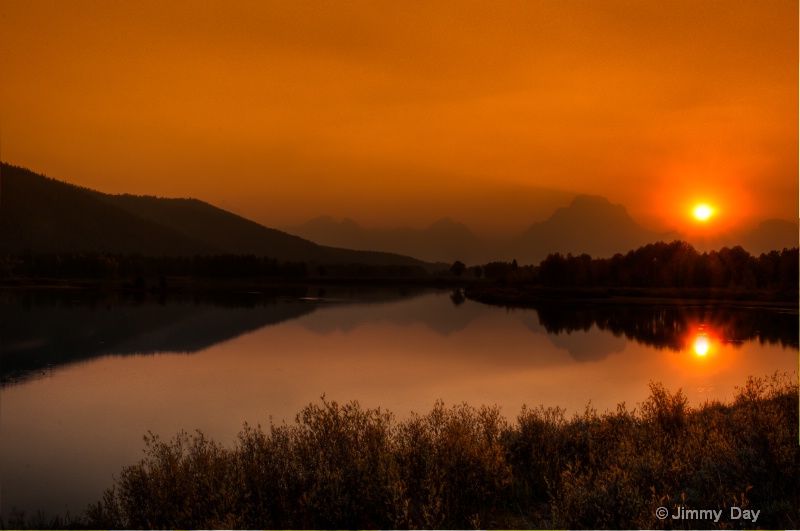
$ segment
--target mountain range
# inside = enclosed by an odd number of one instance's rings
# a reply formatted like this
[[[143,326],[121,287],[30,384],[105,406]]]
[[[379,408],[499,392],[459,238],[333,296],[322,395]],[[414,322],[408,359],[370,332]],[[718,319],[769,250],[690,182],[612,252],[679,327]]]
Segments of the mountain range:
[[[401,228],[385,230],[364,229],[349,217],[338,222],[329,216],[318,217],[301,226],[285,229],[306,238],[330,245],[357,249],[390,250],[419,257],[426,260],[452,263],[456,259],[468,264],[483,263],[496,260],[509,261],[516,259],[519,263],[528,264],[538,263],[551,253],[557,252],[578,254],[587,253],[595,257],[610,256],[617,252],[625,252],[645,244],[661,240],[671,241],[678,238],[677,233],[659,233],[646,230],[635,222],[621,205],[613,205],[603,197],[580,195],[567,207],[558,209],[550,218],[530,226],[522,235],[504,242],[488,242],[480,239],[465,225],[445,217],[423,229]]]
[[[510,242],[506,247],[506,255],[513,255],[520,263],[537,264],[551,253],[557,252],[576,255],[586,253],[596,258],[610,257],[617,253],[623,253],[655,241],[672,241],[679,238],[679,234],[672,232],[660,233],[647,230],[630,217],[623,206],[610,203],[607,199],[597,196],[580,195],[575,197],[569,206],[557,209],[548,219],[532,225],[521,235]]]
[[[547,219],[532,224],[522,234],[504,241],[487,241],[480,238],[465,225],[449,218],[443,218],[422,229],[406,227],[380,230],[364,228],[348,217],[338,222],[330,216],[317,217],[300,226],[284,228],[289,232],[317,242],[349,248],[400,252],[426,260],[452,263],[455,259],[470,264],[516,260],[522,264],[537,264],[549,254],[557,252],[576,255],[586,253],[596,258],[609,257],[658,241],[689,240],[685,236],[675,231],[661,232],[647,230],[635,221],[622,205],[615,205],[601,196],[576,195],[569,205],[558,209]],[[753,254],[797,246],[800,224],[785,220],[765,220],[752,230],[719,235],[712,240],[690,241],[700,251],[740,245]]]
[[[136,253],[146,255],[182,255],[247,254],[274,257],[282,261],[304,261],[333,264],[340,263],[356,263],[370,265],[402,265],[427,267],[431,265],[410,257],[389,253],[341,249],[317,244],[297,236],[264,226],[196,199],[175,199],[128,195],[111,195],[59,181],[4,163],[0,169],[0,253],[6,254],[76,252],[93,252]]]
[[[609,257],[653,242],[686,239],[676,232],[656,232],[647,230],[630,217],[625,208],[599,196],[577,195],[569,205],[558,209],[547,219],[533,224],[521,234],[505,241],[487,241],[478,237],[466,225],[445,217],[424,228],[366,229],[350,218],[337,221],[329,215],[315,218],[301,226],[279,230],[267,227],[197,199],[176,199],[145,196],[107,194],[52,179],[3,162],[0,175],[0,253],[8,254],[100,251],[150,255],[245,254],[274,257],[282,261],[304,261],[325,264],[408,265],[435,269],[434,262],[449,264],[457,260],[470,264],[516,260],[522,264],[537,264],[551,253],[589,254],[593,257]],[[701,251],[740,244],[752,254],[798,246],[799,222],[766,220],[751,231],[719,236],[712,241],[690,242]]]
[[[327,245],[355,249],[368,249],[385,251],[391,249],[395,252],[415,256],[427,261],[451,263],[456,260],[468,263],[477,263],[486,256],[485,244],[466,225],[454,221],[449,218],[443,218],[423,229],[402,227],[385,230],[364,228],[349,217],[337,222],[332,216],[322,216],[313,219],[299,227],[286,227],[287,231],[313,241],[323,242]]]

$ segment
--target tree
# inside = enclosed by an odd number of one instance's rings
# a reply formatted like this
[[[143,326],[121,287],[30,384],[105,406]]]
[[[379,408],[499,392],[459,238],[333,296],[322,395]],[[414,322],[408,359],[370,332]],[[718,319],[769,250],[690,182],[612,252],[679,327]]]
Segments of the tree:
[[[466,265],[460,261],[456,260],[452,265],[449,270],[451,274],[457,278],[460,278],[463,273],[466,269]]]

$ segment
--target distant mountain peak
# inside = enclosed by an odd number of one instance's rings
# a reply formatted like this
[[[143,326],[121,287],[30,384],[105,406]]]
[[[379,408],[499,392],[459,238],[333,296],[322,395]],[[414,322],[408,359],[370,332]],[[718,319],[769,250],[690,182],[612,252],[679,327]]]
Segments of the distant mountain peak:
[[[340,221],[330,215],[322,215],[309,220],[300,227],[302,229],[311,229],[318,230],[322,229],[327,230],[335,230],[350,229],[361,230],[362,227],[356,222],[347,216]]]
[[[353,218],[346,217],[342,219],[342,220],[339,224],[343,227],[350,229],[362,229],[362,226],[352,219]]]
[[[631,218],[624,206],[614,204],[604,197],[595,195],[577,195],[569,206],[560,208],[549,218],[541,222],[533,224],[524,234],[513,243],[510,252],[525,263],[537,263],[551,253],[574,254],[586,253],[594,257],[609,257],[618,252],[624,252],[645,244],[664,239],[667,235],[648,231]]]
[[[323,224],[330,225],[336,224],[338,223],[334,217],[330,215],[322,215],[311,219],[304,224],[304,226]]]
[[[580,194],[575,197],[571,203],[571,206],[592,205],[606,205],[615,206],[606,198],[602,196],[596,195],[584,194]]]
[[[468,230],[467,226],[460,222],[454,221],[451,217],[443,217],[437,220],[427,227],[428,230],[436,228],[437,229],[445,229],[449,230],[456,229],[460,230],[464,229]]]
[[[607,198],[595,195],[578,195],[573,200],[568,207],[558,210],[576,212],[582,215],[586,213],[613,213],[618,216],[627,216],[627,210],[623,205],[611,203]]]

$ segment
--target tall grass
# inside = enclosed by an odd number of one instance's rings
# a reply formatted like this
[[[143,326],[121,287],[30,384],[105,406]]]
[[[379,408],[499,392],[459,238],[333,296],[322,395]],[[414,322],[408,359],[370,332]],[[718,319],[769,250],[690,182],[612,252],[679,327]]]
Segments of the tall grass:
[[[754,527],[753,522],[658,520],[655,508],[724,509],[735,506],[760,510],[757,527],[796,528],[800,525],[800,447],[798,443],[798,384],[791,376],[750,378],[730,404],[711,402],[692,409],[681,392],[671,393],[658,384],[651,384],[651,396],[634,411],[620,405],[615,411],[599,414],[591,408],[568,419],[560,408],[524,408],[511,424],[494,407],[446,406],[438,401],[430,412],[397,422],[390,413],[326,400],[303,408],[292,425],[245,426],[232,448],[223,447],[201,434],[180,433],[168,442],[150,433],[146,438],[146,455],[140,463],[124,468],[115,483],[80,521],[88,527],[113,528],[553,528]]]

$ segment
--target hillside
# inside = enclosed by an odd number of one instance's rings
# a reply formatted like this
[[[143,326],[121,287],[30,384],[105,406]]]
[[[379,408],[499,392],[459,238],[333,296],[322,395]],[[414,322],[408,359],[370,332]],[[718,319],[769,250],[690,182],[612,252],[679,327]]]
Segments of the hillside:
[[[283,260],[306,260],[323,252],[319,246],[309,241],[259,224],[196,199],[172,198],[158,198],[150,196],[118,195],[111,195],[94,192],[99,199],[124,211],[171,230],[198,238],[202,243],[232,254],[275,255],[278,248]]]
[[[36,174],[22,168],[3,164],[0,179],[0,252],[7,254],[19,254],[29,250],[33,253],[82,252],[122,252],[157,255],[172,254],[215,254],[224,250],[126,211],[99,199],[98,193]]]
[[[308,240],[266,227],[196,199],[169,199],[146,196],[112,195],[76,186],[37,174],[26,169],[2,163],[0,178],[0,254],[80,252],[134,253],[153,256],[203,255],[214,254],[249,254],[274,257],[284,261],[303,261],[323,263],[358,263],[368,265],[402,265],[428,267],[426,263],[413,258],[396,254],[342,249],[318,245]]]

